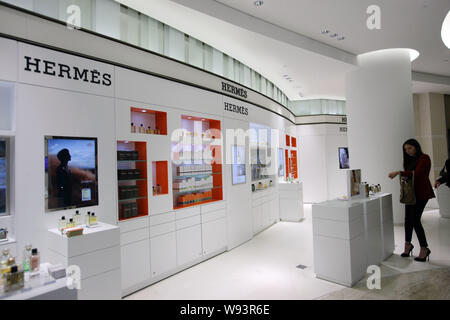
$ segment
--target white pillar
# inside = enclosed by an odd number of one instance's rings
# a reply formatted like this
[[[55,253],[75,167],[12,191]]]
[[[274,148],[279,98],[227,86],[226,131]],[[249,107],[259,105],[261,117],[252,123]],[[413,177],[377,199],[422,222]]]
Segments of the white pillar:
[[[399,203],[399,184],[398,177],[391,181],[388,177],[388,172],[402,170],[402,145],[408,138],[414,138],[414,117],[411,70],[411,49],[389,49],[364,54],[359,56],[357,69],[348,74],[346,80],[346,99],[348,119],[348,138],[350,165],[352,169],[362,169],[362,180],[372,184],[381,184],[383,192],[393,193],[394,223],[401,223],[404,219],[404,206]]]

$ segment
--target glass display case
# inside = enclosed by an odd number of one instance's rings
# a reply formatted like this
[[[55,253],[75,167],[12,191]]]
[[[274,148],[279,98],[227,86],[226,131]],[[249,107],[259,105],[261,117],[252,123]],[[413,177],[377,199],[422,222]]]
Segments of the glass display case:
[[[153,161],[152,164],[152,192],[153,196],[157,196],[161,195],[168,194],[168,162],[166,161]]]
[[[271,128],[262,125],[251,123],[250,126],[250,157],[251,169],[252,191],[255,191],[267,188],[273,186],[274,179],[276,176],[276,168],[273,164],[272,160],[276,153],[276,149],[272,148]]]
[[[284,177],[285,167],[284,151],[283,148],[279,148],[278,151],[278,176],[280,177]]]
[[[181,121],[181,128],[177,134],[172,135],[172,151],[173,203],[174,209],[178,209],[214,201],[218,201],[223,199],[222,179],[222,153],[221,130],[220,121],[198,117],[183,115]]]
[[[147,149],[146,142],[117,141],[117,165],[118,183],[119,221],[148,215],[148,198],[147,165]]]

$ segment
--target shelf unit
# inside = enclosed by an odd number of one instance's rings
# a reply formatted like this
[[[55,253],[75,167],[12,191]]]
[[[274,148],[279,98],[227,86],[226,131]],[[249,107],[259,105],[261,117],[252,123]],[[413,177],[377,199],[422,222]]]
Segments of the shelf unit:
[[[290,172],[291,172],[294,179],[298,179],[298,175],[297,160],[297,151],[295,150],[291,150],[290,153],[291,153],[290,162]]]
[[[122,141],[118,141],[117,144],[118,158],[117,162],[118,176],[118,216],[120,221],[131,219],[148,215],[148,192],[147,169],[147,147],[146,142]],[[136,169],[140,171],[139,176],[125,179],[120,179],[119,174],[120,170],[134,170]],[[134,160],[119,160],[119,151],[136,151],[138,156],[132,159]],[[130,207],[135,206],[134,209]],[[135,210],[137,205],[137,211]]]
[[[172,142],[172,147],[173,161],[179,163],[172,166],[173,189],[173,206],[175,210],[221,200],[223,199],[222,170],[222,147],[220,142],[221,136],[221,126],[219,120],[210,119],[186,115],[182,115],[181,120],[181,127],[183,131],[182,141],[176,142]]]
[[[168,161],[153,161],[152,164],[152,190],[153,196],[156,196],[168,194]]]
[[[158,135],[167,135],[167,113],[165,112],[152,110],[148,109],[131,107],[130,110],[130,121],[131,119],[130,129],[131,133],[149,134]],[[141,127],[145,131],[139,132]]]

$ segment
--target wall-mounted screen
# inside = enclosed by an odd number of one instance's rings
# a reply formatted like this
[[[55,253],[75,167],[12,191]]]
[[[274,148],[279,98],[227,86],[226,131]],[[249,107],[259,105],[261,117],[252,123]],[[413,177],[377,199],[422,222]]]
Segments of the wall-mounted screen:
[[[98,205],[98,177],[97,154],[97,138],[59,137],[47,137],[45,139],[45,148],[46,196],[46,210],[50,211]]]
[[[281,148],[279,148],[278,151],[278,176],[280,177],[284,177],[285,173],[285,161],[284,150]]]
[[[354,170],[348,170],[347,173],[347,182],[348,194],[349,198],[351,198],[356,197],[360,195],[361,173],[361,169],[356,169]]]
[[[349,152],[347,147],[340,147],[338,148],[339,160],[339,165],[340,169],[349,169]]]
[[[8,180],[7,169],[7,144],[6,140],[2,139],[0,139],[0,215],[8,213],[7,212],[7,189],[8,185],[7,184]]]
[[[238,146],[234,145],[232,149],[232,183],[233,185],[246,183],[246,177],[245,156],[245,147],[243,146]]]

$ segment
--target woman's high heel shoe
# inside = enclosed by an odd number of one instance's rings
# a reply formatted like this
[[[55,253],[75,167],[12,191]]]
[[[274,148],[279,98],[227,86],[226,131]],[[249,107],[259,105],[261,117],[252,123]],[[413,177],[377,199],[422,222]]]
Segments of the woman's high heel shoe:
[[[403,253],[402,252],[401,257],[407,257],[412,256],[412,251],[414,247],[411,243],[411,245],[410,249],[407,253]]]
[[[421,258],[417,257],[414,259],[415,261],[424,262],[428,259],[429,262],[430,253],[431,255],[431,250],[427,248],[427,255],[426,253],[425,257]]]

